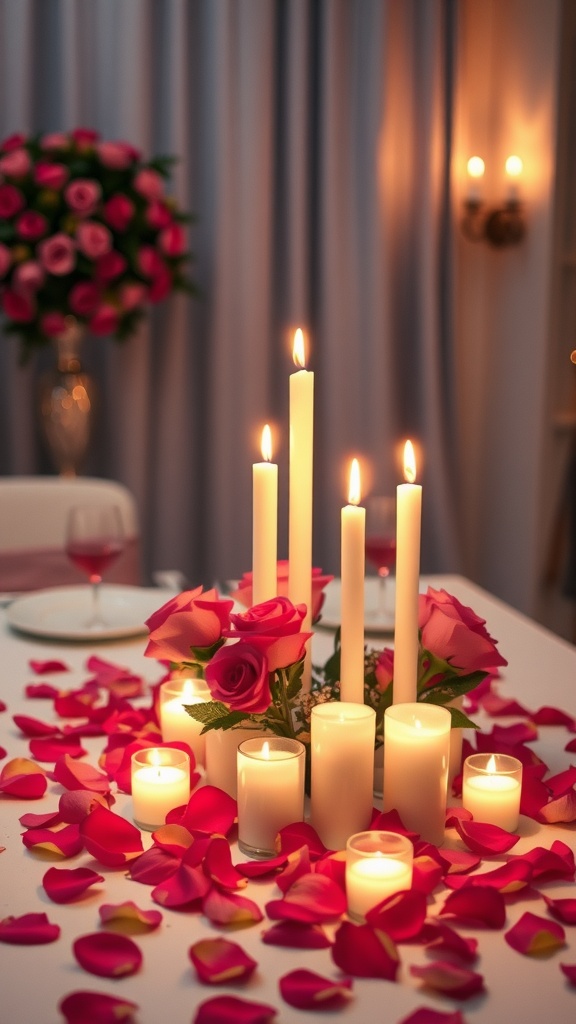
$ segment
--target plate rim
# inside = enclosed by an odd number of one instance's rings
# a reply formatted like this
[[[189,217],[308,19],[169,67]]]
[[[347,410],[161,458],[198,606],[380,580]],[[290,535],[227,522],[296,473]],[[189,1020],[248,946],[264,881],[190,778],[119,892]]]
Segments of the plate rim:
[[[19,616],[17,611],[25,605],[41,602],[49,596],[67,596],[71,602],[77,592],[89,592],[90,584],[76,584],[43,588],[23,594],[8,605],[5,610],[6,621],[11,628],[19,633],[38,638],[66,641],[95,642],[140,636],[147,632],[146,622],[127,624],[120,626],[111,626],[99,631],[92,631],[85,628],[55,627],[37,625],[24,621]],[[173,595],[172,591],[151,587],[140,587],[128,584],[104,583],[102,592],[158,593],[158,608]]]

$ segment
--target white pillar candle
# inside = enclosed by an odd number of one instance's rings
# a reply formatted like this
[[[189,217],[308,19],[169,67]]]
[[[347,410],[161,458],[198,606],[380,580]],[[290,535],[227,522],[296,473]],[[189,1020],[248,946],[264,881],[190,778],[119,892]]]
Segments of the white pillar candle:
[[[267,423],[262,430],[262,454],[264,461],[253,464],[253,604],[258,604],[277,595],[277,527],[278,505],[278,466],[271,461],[272,455],[271,432]]]
[[[206,734],[206,782],[210,785],[221,789],[236,800],[237,796],[237,752],[239,744],[245,740],[260,736],[270,735],[267,731],[255,726],[251,728],[237,727],[227,730],[217,729],[209,730]]]
[[[276,853],[276,838],[279,831],[290,824],[304,819],[305,746],[299,741],[283,737],[273,736],[265,739],[261,738],[246,740],[239,745],[237,754],[238,790],[238,844],[243,853],[253,857],[270,857]]]
[[[468,756],[464,763],[462,797],[463,806],[471,813],[475,821],[496,825],[511,832],[517,828],[519,819],[522,778],[522,763],[510,755],[481,753]]]
[[[418,632],[418,606],[420,558],[422,487],[414,483],[416,472],[412,442],[406,441],[404,453],[404,471],[407,482],[397,487],[397,532],[395,622],[393,703],[414,702],[417,695],[418,652],[419,645]]]
[[[312,587],[312,519],[313,497],[313,422],[314,400],[314,374],[306,370],[303,333],[299,328],[295,333],[293,355],[294,363],[301,368],[290,375],[289,403],[290,433],[289,478],[289,566],[288,595],[293,604],[304,603],[308,609],[302,625],[304,632],[311,629]],[[302,681],[304,691],[309,691],[311,682],[310,644],[308,644]]]
[[[375,710],[363,704],[335,701],[317,705],[311,711],[311,822],[327,848],[334,850],[344,849],[350,836],[367,828],[371,820],[373,797],[375,726]]]
[[[424,703],[405,703],[387,708],[384,717],[384,760],[383,807],[385,811],[396,809],[407,829],[417,832],[424,840],[437,845],[443,843],[447,792],[447,778],[449,758],[451,715],[446,708]]]
[[[176,677],[161,684],[159,696],[159,715],[163,742],[180,741],[187,743],[192,750],[197,764],[205,765],[205,736],[201,734],[204,725],[191,717],[185,710],[185,706],[211,701],[210,692],[204,680],[187,677]]]
[[[346,891],[349,916],[360,921],[364,920],[367,913],[388,897],[398,892],[409,890],[412,884],[413,862],[413,846],[408,838],[397,833],[377,831],[362,832],[349,838],[346,853]]]
[[[364,703],[364,587],[365,565],[365,508],[359,507],[360,495],[360,477],[358,460],[353,458],[350,473],[349,502],[341,511],[341,644],[340,697],[342,701]]]
[[[131,768],[131,781],[134,821],[141,828],[151,831],[165,824],[166,816],[173,809],[187,804],[190,796],[190,760],[188,754],[176,748],[161,747],[141,749],[132,755]]]

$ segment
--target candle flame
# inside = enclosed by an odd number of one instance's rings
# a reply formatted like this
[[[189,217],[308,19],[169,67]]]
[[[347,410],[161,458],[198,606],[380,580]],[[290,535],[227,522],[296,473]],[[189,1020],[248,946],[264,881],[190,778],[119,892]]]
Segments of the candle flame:
[[[470,177],[479,178],[484,175],[485,168],[485,164],[482,158],[477,156],[472,156],[467,163],[467,170]]]
[[[360,472],[359,463],[357,458],[353,458],[351,463],[349,483],[349,489],[348,500],[350,504],[357,505],[359,504],[361,496],[360,479]]]
[[[261,752],[263,760],[270,760],[270,747],[268,741],[264,741]]]
[[[420,720],[416,718],[414,721],[414,724],[416,729],[420,729],[422,728],[422,724]]]
[[[149,764],[155,767],[160,767],[162,764],[162,759],[160,751],[158,748],[152,748],[149,753]]]
[[[301,327],[295,330],[293,349],[293,362],[302,369],[306,369],[306,359],[303,333]]]
[[[263,428],[262,434],[261,449],[263,459],[267,462],[271,462],[272,456],[272,443],[270,426],[267,423]]]
[[[487,771],[491,773],[496,773],[497,767],[494,754],[492,754],[489,759],[487,765]]]
[[[516,155],[511,155],[506,159],[505,166],[506,173],[511,177],[515,178],[521,175],[523,170],[523,163],[520,157]]]
[[[405,443],[404,452],[404,477],[407,483],[414,483],[416,479],[416,464],[413,443],[408,439]]]
[[[194,681],[189,678],[184,680],[182,688],[181,695],[183,703],[192,699],[195,695],[195,688]]]

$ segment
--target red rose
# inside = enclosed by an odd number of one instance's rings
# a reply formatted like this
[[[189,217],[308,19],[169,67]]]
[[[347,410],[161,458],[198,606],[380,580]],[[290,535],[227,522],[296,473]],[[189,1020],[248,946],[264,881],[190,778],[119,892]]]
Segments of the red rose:
[[[13,283],[15,290],[21,293],[23,292],[34,293],[43,285],[45,278],[45,273],[41,265],[35,260],[28,260],[16,266],[13,276]]]
[[[164,660],[178,663],[192,660],[191,648],[210,648],[221,639],[224,630],[230,623],[230,612],[234,601],[220,598],[215,589],[204,592],[201,586],[193,590],[185,591],[173,598],[154,613],[146,622],[150,632],[145,655],[160,660]]]
[[[171,274],[164,265],[154,276],[150,285],[149,292],[149,298],[151,302],[159,302],[167,296],[171,290],[172,286],[172,281]]]
[[[10,184],[4,184],[0,186],[0,219],[7,219],[13,216],[25,207],[25,199],[19,189]]]
[[[12,260],[11,251],[5,244],[0,242],[0,278],[4,277],[11,265]]]
[[[181,225],[177,223],[172,223],[161,231],[159,238],[159,245],[161,250],[167,255],[173,257],[181,255],[185,251],[186,245],[185,233]]]
[[[386,690],[392,681],[394,669],[394,654],[393,650],[389,648],[384,648],[379,655],[375,667],[375,674],[377,682],[377,688],[382,693]]]
[[[35,168],[34,175],[35,182],[41,187],[58,191],[64,186],[69,177],[69,172],[68,168],[61,164],[53,163],[46,161],[39,161]]]
[[[265,653],[250,642],[241,641],[237,643],[221,647],[212,658],[205,671],[206,681],[213,699],[224,703],[232,710],[236,710],[251,714],[258,714],[266,712],[271,703],[269,680],[270,668]]]
[[[19,178],[25,177],[30,171],[32,164],[30,156],[27,150],[23,148],[16,148],[7,152],[0,159],[0,173],[10,177]]]
[[[79,148],[84,149],[90,149],[99,138],[99,133],[91,129],[79,128],[71,131],[71,136]]]
[[[117,309],[113,306],[107,303],[102,303],[89,321],[89,328],[95,335],[105,335],[113,333],[117,330],[119,322],[119,317]]]
[[[37,250],[39,259],[45,270],[57,276],[66,275],[74,269],[76,262],[76,250],[73,240],[67,235],[63,233],[58,233],[38,243]]]
[[[35,313],[35,306],[33,301],[29,295],[7,289],[2,296],[2,307],[7,317],[15,321],[24,323],[33,320]]]
[[[109,281],[113,280],[119,276],[126,270],[127,262],[124,256],[116,250],[112,249],[111,251],[105,254],[97,260],[96,271],[97,278],[103,281]]]
[[[27,142],[26,136],[20,133],[15,133],[8,137],[0,143],[0,151],[4,152],[8,152],[22,147]]]
[[[231,638],[249,638],[251,643],[260,647],[266,653],[270,671],[289,666],[304,657],[306,641],[313,635],[309,632],[301,632],[302,623],[306,613],[305,605],[294,606],[287,597],[276,597],[253,607],[246,612],[229,615],[233,628],[224,634]]]
[[[101,162],[106,168],[117,170],[123,170],[128,168],[139,155],[130,144],[118,141],[106,141],[96,144],[96,150]]]
[[[119,233],[125,232],[134,214],[134,204],[127,196],[121,193],[117,193],[110,198],[104,205],[103,210],[105,220],[113,230]]]
[[[85,220],[81,222],[78,226],[76,233],[76,239],[79,250],[90,259],[98,259],[110,251],[112,247],[112,237],[108,228],[98,222]]]
[[[98,182],[91,179],[82,179],[78,178],[70,182],[65,188],[64,193],[66,201],[73,212],[81,216],[90,216],[96,208],[100,199],[102,192],[101,186]]]
[[[66,327],[66,320],[63,314],[55,311],[43,315],[40,319],[40,324],[42,333],[49,337],[57,337],[62,334]]]
[[[146,277],[153,278],[165,267],[161,256],[158,251],[154,246],[147,245],[140,247],[138,254],[138,270]]]
[[[142,168],[136,175],[134,179],[133,186],[136,191],[149,200],[159,199],[162,197],[164,184],[162,176],[155,170],[147,168]]]
[[[129,311],[138,307],[146,300],[147,294],[147,290],[145,286],[138,282],[127,282],[121,285],[119,295],[120,302],[123,310]]]
[[[321,568],[312,568],[312,621],[315,622],[319,617],[324,600],[324,587],[333,580],[333,576],[322,574]],[[252,571],[243,574],[236,590],[232,592],[230,596],[245,607],[251,607],[253,599],[252,588]],[[279,560],[277,564],[277,574],[278,596],[288,596],[288,571],[289,565],[288,560]]]
[[[20,214],[16,222],[16,228],[21,238],[28,241],[33,241],[45,235],[48,228],[48,223],[45,217],[37,211],[31,210],[27,210]]]
[[[46,150],[61,149],[67,149],[70,145],[70,138],[64,133],[58,133],[49,133],[43,136],[40,143],[42,149]]]
[[[69,295],[69,303],[71,311],[78,316],[90,317],[94,314],[100,303],[100,291],[97,285],[89,281],[76,283],[72,288]]]
[[[507,665],[506,661],[499,653],[493,639],[485,628],[485,621],[477,616],[474,611],[443,590],[436,590],[430,586],[425,594],[419,596],[419,624],[422,647],[466,674],[478,671],[495,672],[499,666]]]
[[[145,214],[146,221],[154,230],[159,230],[168,226],[172,220],[172,214],[164,202],[157,200],[153,200],[149,204]]]

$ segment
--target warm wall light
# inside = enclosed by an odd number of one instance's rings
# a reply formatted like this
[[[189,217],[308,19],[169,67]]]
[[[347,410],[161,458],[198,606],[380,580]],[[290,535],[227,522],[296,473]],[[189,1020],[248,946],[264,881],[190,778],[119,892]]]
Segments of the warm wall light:
[[[480,196],[479,182],[483,175],[485,167],[484,162],[480,157],[470,157],[467,166],[469,181],[468,192],[464,204],[464,216],[461,223],[463,233],[471,241],[486,241],[493,246],[502,247],[519,243],[525,235],[525,222],[519,198],[517,181],[523,170],[522,160],[516,154],[507,158],[505,167],[508,180],[507,198],[505,204],[500,207],[485,209]]]

